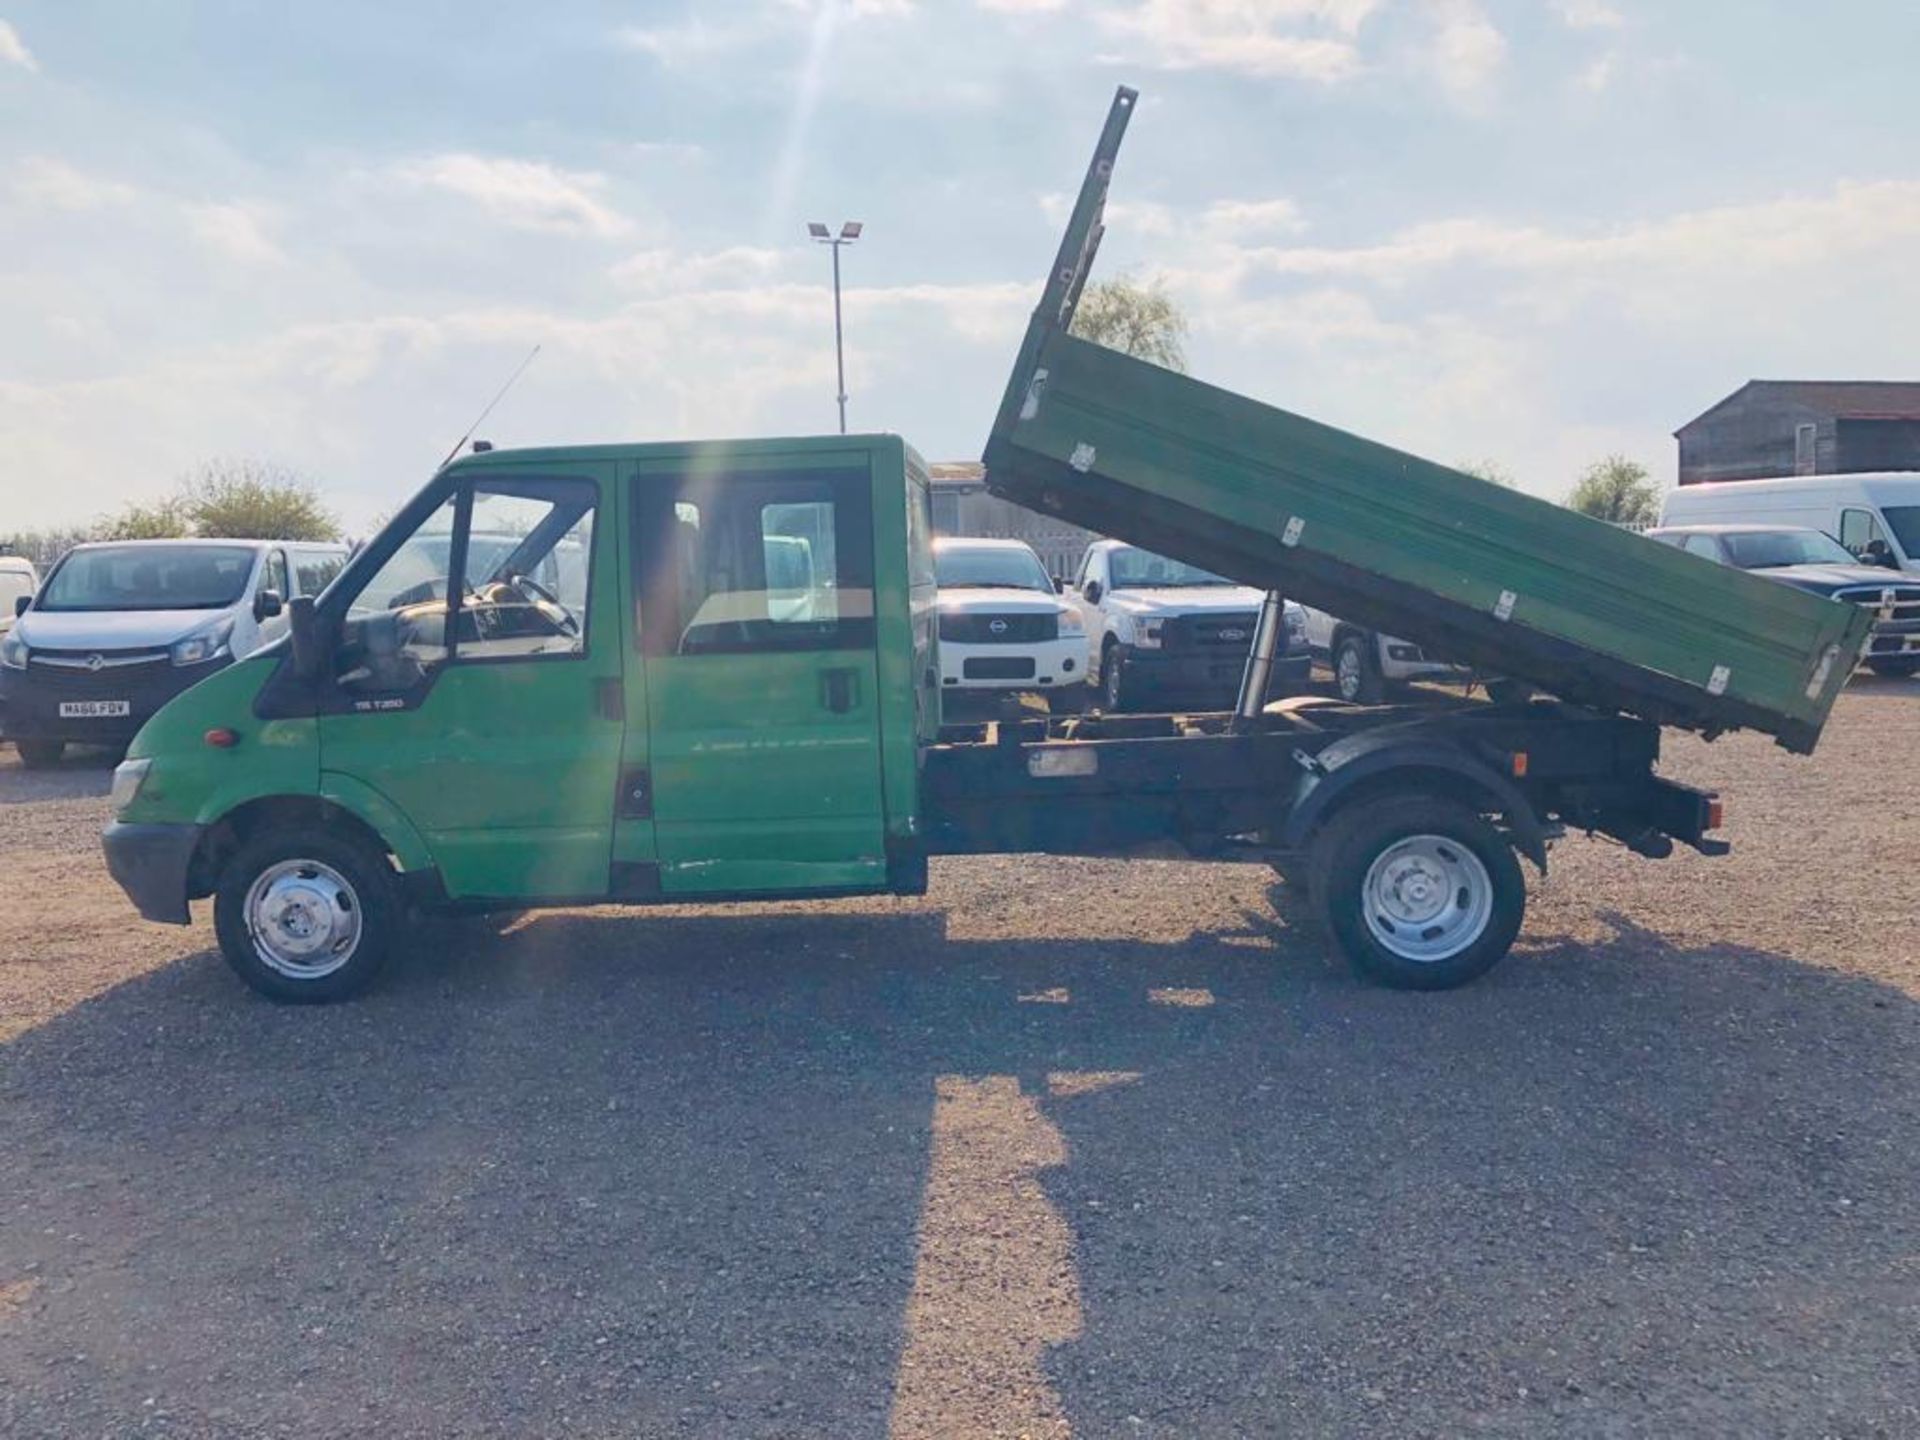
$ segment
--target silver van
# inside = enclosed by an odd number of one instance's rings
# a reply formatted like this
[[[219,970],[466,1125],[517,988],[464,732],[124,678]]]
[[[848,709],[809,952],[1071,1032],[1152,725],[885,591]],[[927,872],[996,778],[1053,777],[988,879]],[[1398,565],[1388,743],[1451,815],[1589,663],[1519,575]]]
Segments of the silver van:
[[[196,682],[284,634],[286,602],[297,595],[317,595],[345,563],[349,551],[341,544],[216,539],[98,542],[76,546],[58,561],[35,593],[16,602],[17,623],[0,641],[0,728],[29,767],[54,764],[70,742],[123,747],[158,708]]]

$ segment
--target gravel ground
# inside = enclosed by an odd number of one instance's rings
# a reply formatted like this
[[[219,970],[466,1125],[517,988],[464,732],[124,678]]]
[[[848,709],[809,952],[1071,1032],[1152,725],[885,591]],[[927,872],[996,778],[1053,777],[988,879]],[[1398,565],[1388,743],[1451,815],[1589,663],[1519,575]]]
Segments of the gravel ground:
[[[940,862],[928,898],[710,911],[573,912],[432,928],[377,993],[344,1008],[280,1010],[246,993],[210,951],[210,932],[138,924],[99,865],[106,772],[82,765],[36,776],[0,761],[0,1434],[427,1436],[1912,1436],[1920,1433],[1920,957],[1920,828],[1901,769],[1920,751],[1920,687],[1861,681],[1845,699],[1816,757],[1797,760],[1752,737],[1668,743],[1672,773],[1726,790],[1733,857],[1649,862],[1580,838],[1559,845],[1515,957],[1476,987],[1443,996],[1394,995],[1352,982],[1286,889],[1259,868],[1020,859]]]

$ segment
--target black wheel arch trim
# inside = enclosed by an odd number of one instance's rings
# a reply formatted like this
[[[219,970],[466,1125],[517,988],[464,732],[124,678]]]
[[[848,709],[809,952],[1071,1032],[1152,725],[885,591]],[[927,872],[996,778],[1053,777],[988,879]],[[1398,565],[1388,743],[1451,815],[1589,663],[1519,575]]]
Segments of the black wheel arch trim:
[[[1354,793],[1397,771],[1439,773],[1486,797],[1489,809],[1504,813],[1514,845],[1543,875],[1547,868],[1547,833],[1531,801],[1513,782],[1459,747],[1429,740],[1413,740],[1373,731],[1334,743],[1317,754],[1313,770],[1305,777],[1286,818],[1282,836],[1289,849],[1304,849],[1311,835]]]

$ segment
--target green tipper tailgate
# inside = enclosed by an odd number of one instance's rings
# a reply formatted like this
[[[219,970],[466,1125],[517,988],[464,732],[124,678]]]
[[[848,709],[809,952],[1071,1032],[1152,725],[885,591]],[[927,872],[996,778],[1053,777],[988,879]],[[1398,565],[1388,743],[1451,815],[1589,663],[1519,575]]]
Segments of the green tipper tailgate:
[[[1107,176],[1134,97],[1122,89],[1015,370],[985,455],[990,488],[1012,500],[1408,639],[1443,657],[1535,684],[1568,700],[1709,732],[1745,726],[1771,733],[1791,749],[1811,750],[1872,623],[1870,613],[1704,560],[1554,505],[1073,338],[1065,332],[1099,239]]]

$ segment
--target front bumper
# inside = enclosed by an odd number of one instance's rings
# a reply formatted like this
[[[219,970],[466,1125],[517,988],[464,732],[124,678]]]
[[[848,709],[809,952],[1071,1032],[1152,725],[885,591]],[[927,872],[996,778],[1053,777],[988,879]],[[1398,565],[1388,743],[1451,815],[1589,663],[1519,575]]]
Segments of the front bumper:
[[[172,823],[131,824],[115,821],[106,826],[102,841],[108,870],[144,918],[155,922],[184,925],[189,923],[188,886],[191,863],[205,829],[201,825]]]
[[[31,662],[27,670],[0,669],[0,726],[8,739],[50,740],[124,747],[156,712],[178,695],[232,663],[230,656],[191,666],[174,666],[170,660],[92,670]],[[118,716],[62,716],[61,705],[126,702],[129,713]]]
[[[1869,660],[1920,659],[1920,622],[1906,621],[1881,621],[1876,623],[1869,637],[1865,658]]]
[[[1231,705],[1238,696],[1248,657],[1244,650],[1223,648],[1217,653],[1132,649],[1125,660],[1126,684],[1135,695],[1169,702],[1214,707]],[[1267,698],[1281,698],[1304,687],[1310,677],[1311,653],[1303,648],[1275,657]]]
[[[941,639],[939,645],[942,690],[1040,690],[1085,684],[1087,677],[1087,641],[1083,634],[1047,641],[977,644]]]

